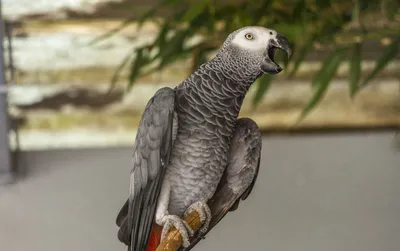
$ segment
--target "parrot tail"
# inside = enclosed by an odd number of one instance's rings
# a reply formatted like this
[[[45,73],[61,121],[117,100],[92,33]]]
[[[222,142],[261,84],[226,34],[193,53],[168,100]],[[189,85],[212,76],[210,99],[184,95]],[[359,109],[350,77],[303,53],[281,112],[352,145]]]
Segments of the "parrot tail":
[[[163,227],[158,225],[154,223],[152,227],[147,247],[147,251],[156,251],[157,248],[160,243],[161,239],[161,235]]]

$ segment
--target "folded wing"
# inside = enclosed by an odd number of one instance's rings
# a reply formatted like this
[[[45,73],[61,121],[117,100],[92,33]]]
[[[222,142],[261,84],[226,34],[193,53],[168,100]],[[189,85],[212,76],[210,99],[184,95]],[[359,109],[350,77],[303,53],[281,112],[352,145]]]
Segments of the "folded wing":
[[[127,245],[131,251],[145,250],[147,245],[153,223],[158,199],[162,183],[165,173],[166,166],[169,162],[173,138],[172,132],[174,123],[175,93],[171,88],[166,87],[159,89],[149,101],[142,116],[138,129],[134,146],[133,157],[133,166],[130,177],[130,188],[129,197],[120,211],[117,217],[116,222],[119,227],[118,236],[119,240]]]

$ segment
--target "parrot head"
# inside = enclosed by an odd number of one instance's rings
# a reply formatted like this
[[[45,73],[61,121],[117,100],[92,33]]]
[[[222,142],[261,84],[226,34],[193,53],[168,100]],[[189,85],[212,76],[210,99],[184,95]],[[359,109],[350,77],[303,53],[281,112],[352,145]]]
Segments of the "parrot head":
[[[230,68],[241,71],[251,72],[255,74],[260,74],[265,73],[272,74],[276,74],[282,71],[282,67],[277,64],[274,60],[276,49],[280,49],[286,52],[286,53],[290,59],[291,51],[289,41],[281,34],[273,30],[258,26],[248,26],[239,29],[231,33],[225,41],[218,53],[218,56],[224,58],[224,61],[230,64]]]

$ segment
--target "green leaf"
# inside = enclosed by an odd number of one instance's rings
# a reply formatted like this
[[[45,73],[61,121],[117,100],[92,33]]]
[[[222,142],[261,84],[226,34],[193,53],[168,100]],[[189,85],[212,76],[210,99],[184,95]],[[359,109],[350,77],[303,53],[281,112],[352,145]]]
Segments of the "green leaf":
[[[375,65],[375,67],[372,71],[365,79],[361,85],[361,87],[365,87],[386,65],[394,58],[395,58],[398,51],[399,44],[400,40],[400,37],[395,40],[388,46],[385,49],[382,53],[382,55],[377,61]]]
[[[127,54],[117,68],[112,77],[111,81],[110,86],[107,92],[107,96],[111,92],[119,78],[120,74],[123,69],[131,59],[132,57],[131,53]]]
[[[210,3],[208,5],[208,11],[210,15],[210,19],[208,23],[209,23],[207,27],[208,27],[209,32],[215,33],[215,26],[217,21],[216,12],[216,2],[214,1]]]
[[[349,72],[350,76],[349,77],[350,81],[349,83],[350,97],[354,97],[359,88],[359,83],[361,71],[361,43],[355,43],[352,50],[352,55]]]
[[[178,30],[170,40],[166,42],[164,46],[160,48],[159,57],[161,58],[161,62],[159,66],[159,69],[163,68],[166,65],[174,61],[174,57],[179,56],[176,54],[182,53],[183,51],[183,44],[185,40],[185,39],[189,33],[189,32],[188,28],[184,30]]]
[[[315,3],[316,3],[318,7],[323,8],[321,9],[329,7],[331,5],[331,1],[329,0],[316,0]]]
[[[138,26],[139,30],[141,28],[145,21],[154,16],[157,10],[162,4],[159,5],[154,7],[145,12],[140,18],[138,22]]]
[[[264,96],[264,95],[269,89],[271,85],[273,77],[272,75],[264,75],[258,79],[257,89],[252,101],[253,106],[257,106]]]
[[[341,62],[345,57],[348,49],[341,48],[334,51],[333,56],[328,56],[330,59],[326,65],[321,69],[318,75],[313,78],[313,84],[316,88],[314,94],[305,107],[302,112],[300,116],[298,121],[300,121],[320,102],[324,95],[329,85],[329,84]]]
[[[129,18],[124,21],[118,26],[99,36],[90,41],[88,44],[90,46],[97,44],[97,43],[110,37],[127,27],[129,25],[136,20],[135,17],[131,17],[133,18]]]
[[[196,17],[205,10],[209,3],[209,1],[207,0],[201,0],[199,1],[198,1],[190,7],[188,11],[187,11],[182,19],[184,21],[190,21]]]
[[[152,18],[157,17],[156,15],[157,11],[163,7],[168,6],[172,6],[182,2],[180,1],[182,0],[164,0],[154,6],[146,12],[141,16],[138,22],[138,28],[141,28],[145,21]]]
[[[154,17],[156,13],[161,7],[170,5],[175,5],[181,2],[180,0],[163,0],[162,2],[153,7],[147,11],[139,18],[138,23],[138,29],[140,29],[144,23],[146,21]],[[122,30],[132,23],[136,21],[137,21],[137,16],[132,16],[134,17],[129,18],[124,21],[118,26],[117,27],[112,29],[104,34],[97,37],[91,41],[90,40],[89,45],[93,45],[112,36],[113,35]]]
[[[388,21],[393,21],[400,4],[395,0],[381,0],[381,7],[382,11],[386,17]]]
[[[160,51],[161,53],[162,48],[164,48],[164,43],[165,45],[167,35],[170,28],[169,26],[169,22],[167,21],[165,21],[165,22],[162,26],[155,41],[154,42],[154,46],[158,47],[159,48],[159,52],[157,54],[153,59],[158,58],[160,55]]]
[[[302,19],[306,9],[306,1],[304,0],[297,0],[295,4],[294,5],[293,11],[292,15],[294,20],[300,20]]]
[[[313,47],[313,44],[316,39],[316,37],[315,35],[311,35],[305,42],[304,44],[299,51],[298,55],[295,61],[294,60],[294,65],[292,70],[289,75],[289,78],[292,78],[296,73],[301,63],[302,63],[306,56],[310,51]]]
[[[333,66],[336,61],[334,60],[338,60],[338,56],[342,53],[344,49],[339,47],[340,48],[337,48],[330,54],[326,57],[319,71],[314,77],[312,82],[312,86],[313,88],[320,84],[328,76],[327,73]],[[336,67],[335,70],[336,72]]]
[[[144,48],[138,48],[136,51],[136,56],[134,61],[132,61],[131,66],[131,68],[128,80],[128,90],[130,90],[132,88],[135,81],[138,77],[140,72],[140,70],[147,62],[148,61],[145,54]]]

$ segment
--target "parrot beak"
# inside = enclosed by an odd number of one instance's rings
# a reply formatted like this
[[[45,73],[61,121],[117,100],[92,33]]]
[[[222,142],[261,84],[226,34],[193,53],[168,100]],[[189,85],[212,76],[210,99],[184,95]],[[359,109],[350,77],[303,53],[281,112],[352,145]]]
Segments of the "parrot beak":
[[[289,43],[288,39],[281,34],[277,33],[276,37],[270,40],[269,44],[267,48],[265,57],[260,67],[262,71],[262,72],[270,74],[276,74],[281,72],[282,71],[282,67],[277,64],[274,60],[275,54],[276,49],[280,49],[286,52],[288,59],[290,59],[291,53],[290,43]]]

